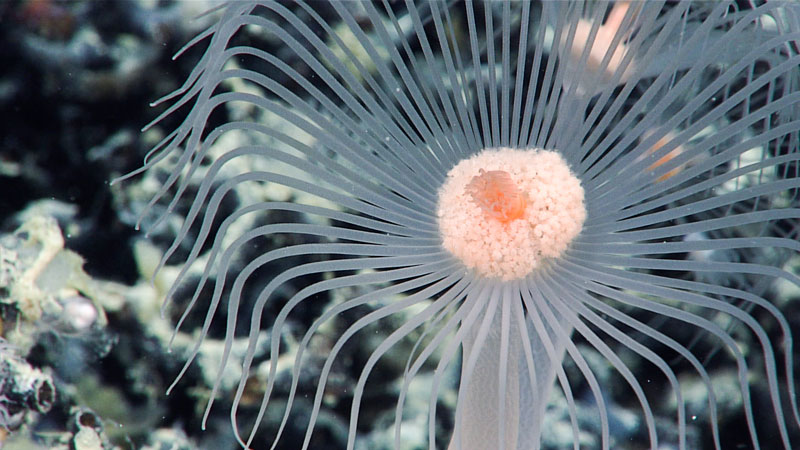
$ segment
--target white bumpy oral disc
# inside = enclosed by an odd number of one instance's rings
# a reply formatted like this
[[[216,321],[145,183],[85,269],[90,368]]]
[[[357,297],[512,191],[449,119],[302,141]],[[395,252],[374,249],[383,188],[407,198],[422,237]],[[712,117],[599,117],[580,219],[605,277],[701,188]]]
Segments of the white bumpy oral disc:
[[[586,217],[583,188],[559,153],[540,149],[519,150],[507,148],[486,149],[474,156],[461,161],[451,169],[439,192],[437,216],[444,247],[479,275],[489,278],[498,278],[505,281],[522,278],[541,265],[543,260],[561,255],[580,231]]]

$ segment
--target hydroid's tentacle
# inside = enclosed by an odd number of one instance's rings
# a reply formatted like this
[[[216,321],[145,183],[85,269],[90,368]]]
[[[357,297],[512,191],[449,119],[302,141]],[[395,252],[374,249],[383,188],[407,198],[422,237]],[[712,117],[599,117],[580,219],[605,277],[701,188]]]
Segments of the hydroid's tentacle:
[[[574,311],[587,322],[599,328],[603,333],[611,336],[658,367],[667,378],[676,397],[677,409],[677,417],[679,432],[679,448],[686,449],[686,427],[685,404],[676,375],[666,362],[650,349],[626,335],[614,325],[587,308],[583,303],[590,303],[593,299],[582,290],[576,290],[575,294],[578,301],[564,302],[566,306]],[[585,336],[598,350],[613,353],[610,349],[597,334],[590,331],[586,327],[582,326]],[[646,417],[652,418],[653,414],[649,409],[649,404],[646,399],[640,398]],[[559,275],[557,270],[553,272],[553,281],[568,284],[567,280]],[[639,385],[636,389],[642,391]],[[626,369],[623,363],[622,368]]]
[[[663,344],[678,353],[692,365],[700,376],[708,391],[709,423],[714,425],[718,423],[716,397],[712,383],[708,373],[699,360],[685,347],[673,339],[648,325],[641,322],[596,299],[584,292],[578,292],[581,302],[629,327],[650,337]],[[587,288],[589,292],[598,293],[613,299],[617,299],[617,292],[595,282],[589,282]],[[580,277],[566,269],[564,273],[555,273],[554,277],[572,285],[579,283],[584,284]],[[715,426],[711,426],[715,448],[720,449],[719,429]],[[597,321],[600,317],[594,316],[593,322]],[[676,396],[680,396],[680,392],[676,390]],[[676,400],[681,403],[680,397]],[[674,389],[678,387],[673,384]]]
[[[644,152],[633,152],[607,169],[611,173],[618,173],[624,177],[627,172],[638,175],[629,183],[618,184],[613,187],[607,184],[597,190],[599,198],[608,190],[613,190],[620,186],[627,191],[635,191],[652,183],[651,178],[639,175],[646,172],[646,166],[664,157],[678,145],[679,139],[686,140],[717,121],[733,107],[779,77],[785,75],[786,71],[800,64],[800,55],[785,62],[752,81],[723,102],[686,128],[679,137],[668,144],[644,153],[647,157],[631,163],[632,155],[642,155]],[[797,103],[797,93],[777,100],[745,116],[734,125],[738,128],[724,129],[718,136],[725,136],[729,139],[738,134],[746,127],[765,119],[771,113],[777,112]],[[700,102],[696,102],[697,98],[709,99],[720,86],[711,85],[686,106],[676,117],[683,118],[696,113],[700,106]],[[667,167],[659,169],[663,172],[676,166],[681,159],[700,154],[701,149],[690,149],[684,156],[678,155],[676,162],[669,161]],[[654,135],[642,141],[641,146],[645,149],[654,148],[658,135]],[[673,183],[678,183],[668,179],[661,188],[668,188]],[[781,40],[776,39],[768,45],[772,47],[780,44]],[[759,136],[763,141],[768,141],[767,136]],[[617,166],[630,165],[621,170]],[[800,38],[800,33],[795,37]]]
[[[611,348],[593,332],[589,328],[579,317],[564,304],[564,299],[558,297],[552,286],[550,280],[543,280],[542,287],[544,293],[549,297],[548,302],[558,313],[568,317],[577,332],[581,334],[599,352],[609,361],[631,387],[644,413],[645,421],[650,442],[656,449],[658,440],[655,425],[654,415],[641,385],[627,366]],[[596,396],[601,397],[602,391],[598,390]],[[612,334],[609,328],[602,331]],[[679,407],[679,415],[682,415]],[[601,405],[604,409],[606,405]],[[559,291],[563,290],[562,286]]]
[[[589,386],[593,397],[596,402],[601,424],[601,446],[604,450],[608,450],[611,445],[608,414],[608,407],[597,379],[592,370],[578,348],[570,339],[572,330],[580,322],[576,318],[563,314],[562,309],[554,310],[553,302],[563,301],[560,295],[553,298],[553,293],[548,290],[543,290],[543,279],[536,274],[532,274],[532,282],[528,285],[535,307],[529,315],[537,326],[537,334],[546,329],[550,339],[554,340],[562,349],[562,356],[564,349],[575,363]],[[576,412],[570,411],[573,428],[574,448],[579,448],[579,434],[577,429]],[[539,326],[537,315],[541,314],[545,325]],[[558,355],[547,350],[552,360],[556,361]],[[565,385],[562,381],[561,386],[566,393]],[[567,299],[570,293],[565,292]]]
[[[452,362],[457,351],[465,339],[465,335],[478,321],[478,317],[486,308],[491,299],[490,294],[494,288],[490,282],[480,282],[472,291],[468,292],[464,302],[457,312],[458,320],[454,317],[447,324],[452,324],[455,329],[449,328],[449,332],[455,332],[454,336],[442,351],[440,359],[434,372],[434,377],[431,390],[432,394],[429,402],[428,435],[432,437],[435,433],[436,401],[445,370]],[[456,405],[455,424],[451,441],[450,447],[457,449],[461,448],[459,432],[460,422],[458,411],[459,411],[460,398]],[[435,441],[431,439],[429,445],[430,450],[435,450]],[[436,337],[443,339],[444,335]]]
[[[438,2],[431,2],[433,22],[436,28],[440,48],[450,84],[453,88],[452,96],[457,109],[460,126],[455,128],[463,130],[465,142],[464,148],[456,149],[459,159],[470,155],[469,150],[481,148],[480,135],[475,114],[470,105],[474,100],[474,96],[466,78],[468,73],[464,66],[458,40],[454,39],[456,34],[448,7],[443,9],[445,19],[443,25]],[[405,42],[406,52],[411,53]],[[446,30],[444,24],[448,25]]]
[[[718,422],[716,397],[712,383],[707,371],[699,360],[685,347],[673,339],[645,324],[633,318],[582,292],[580,296],[582,302],[630,327],[649,336],[677,352],[690,363],[701,377],[708,391],[709,421],[711,427],[714,444],[716,449],[721,449],[718,426],[715,426]],[[586,288],[591,292],[598,293],[616,299],[616,292],[602,285],[592,282]],[[576,280],[567,281],[574,284]],[[566,282],[566,278],[561,278]]]
[[[443,280],[442,286],[433,287],[429,290],[430,296],[440,294],[439,298],[392,333],[374,350],[366,364],[358,381],[354,395],[348,442],[350,449],[355,443],[355,438],[359,407],[368,375],[379,359],[395,345],[402,338],[406,336],[413,330],[443,310],[457,304],[459,298],[463,297],[463,291],[467,286],[469,281],[456,272],[451,272],[446,280]],[[457,281],[457,283],[442,293],[443,287]]]
[[[338,352],[348,339],[364,327],[375,321],[407,308],[438,294],[447,289],[446,294],[428,308],[433,312],[447,304],[463,285],[456,283],[456,287],[450,287],[458,280],[451,268],[439,268],[433,266],[424,268],[430,273],[428,275],[360,296],[336,306],[317,319],[304,336],[295,359],[292,393],[296,387],[296,380],[302,359],[302,353],[307,346],[310,339],[322,324],[337,314],[360,305],[425,286],[425,288],[405,298],[382,307],[362,318],[345,331],[331,350],[320,375],[320,382],[317,389],[304,447],[308,446],[308,439],[313,432],[315,417],[319,410],[328,372]],[[297,303],[313,293],[299,293],[283,308],[279,317],[280,321],[276,321],[276,330],[282,325],[282,321]],[[258,415],[263,416],[275,378],[276,363],[271,364],[269,384]],[[417,317],[396,331],[401,337],[417,327],[425,318]],[[278,341],[272,340],[272,361],[277,361]],[[292,395],[280,429],[285,425],[293,396]],[[237,392],[237,398],[241,395],[244,385],[244,378]],[[355,406],[359,401],[360,395],[356,395],[353,401]],[[398,278],[405,278],[408,274],[397,273]],[[368,364],[363,373],[368,374]]]
[[[490,402],[498,397],[497,386],[488,386],[473,378],[478,370],[483,371],[496,369],[496,365],[478,365],[482,351],[487,343],[488,334],[498,332],[492,325],[495,320],[496,312],[502,300],[502,287],[494,282],[485,297],[481,299],[480,312],[482,317],[476,317],[472,325],[468,327],[462,326],[456,336],[456,340],[464,330],[461,342],[463,352],[459,396],[456,408],[456,423],[454,427],[454,435],[461,439],[461,448],[481,448],[495,445],[499,442],[492,438],[501,434],[497,420],[497,411],[492,411],[493,406],[486,405],[487,410],[480,411],[474,408],[476,391],[481,392],[488,391],[496,394],[487,396]],[[485,351],[492,352],[496,348],[490,347]],[[481,423],[481,418],[486,420]]]
[[[566,345],[558,336],[552,337],[555,332],[554,328],[547,328],[542,320],[536,312],[538,309],[537,304],[541,299],[541,294],[527,285],[521,289],[523,304],[528,312],[527,317],[533,325],[532,341],[535,345],[543,347],[547,360],[541,358],[535,362],[541,367],[543,361],[550,361],[550,368],[545,370],[536,369],[537,380],[540,380],[536,387],[540,390],[538,397],[542,399],[547,397],[549,383],[545,385],[542,381],[552,379],[552,372],[555,373],[567,401],[573,435],[573,449],[578,450],[580,445],[579,428],[577,421],[577,409],[570,384],[562,365],[558,363],[563,357]],[[564,334],[569,335],[572,330],[569,324],[563,320],[552,325],[563,328]],[[608,447],[608,428],[603,428],[602,441]],[[544,414],[544,405],[539,405],[537,417]],[[541,377],[537,375],[549,374],[550,376]],[[538,425],[541,429],[541,418]]]
[[[666,299],[675,299],[686,304],[695,305],[722,312],[744,323],[757,337],[762,347],[766,365],[765,369],[770,389],[770,395],[782,442],[786,448],[790,448],[783,412],[779,396],[774,354],[769,340],[764,330],[753,317],[736,307],[720,300],[687,291],[674,289],[682,284],[686,284],[691,288],[703,287],[703,283],[688,282],[684,283],[677,279],[634,273],[627,274],[617,269],[604,268],[601,275],[593,270],[597,281],[603,283],[657,296]],[[740,365],[740,382],[745,407],[754,447],[759,447],[755,428],[749,391],[749,384],[746,378],[746,370],[743,357],[737,345],[724,331],[695,315],[689,314],[688,322],[704,328],[721,338],[729,349],[737,355],[736,359],[742,358]],[[776,313],[775,307],[759,297],[741,292],[736,295],[745,300],[751,301]],[[663,312],[668,316],[683,320],[687,318],[684,314],[673,311],[669,313]],[[704,288],[710,292],[722,288],[714,286]],[[766,266],[763,271],[765,275],[772,272]],[[641,265],[650,267],[652,260]],[[656,302],[648,301],[652,308]],[[788,334],[788,326],[783,331]],[[611,260],[605,264],[614,264]]]
[[[726,150],[711,156],[694,166],[683,169],[677,174],[670,177],[674,179],[673,183],[682,187],[664,194],[664,186],[658,186],[658,182],[632,195],[630,199],[619,202],[615,196],[608,197],[606,201],[598,202],[608,208],[602,211],[593,207],[596,225],[604,225],[612,220],[618,220],[641,214],[709,190],[742,176],[762,172],[767,169],[800,161],[800,154],[795,152],[774,157],[766,157],[756,162],[718,174],[713,174],[716,168],[732,162],[739,157],[741,153],[760,146],[791,133],[800,125],[800,121],[792,121],[766,132],[759,136],[731,146]],[[724,135],[698,143],[695,147],[697,156],[723,143]],[[674,162],[670,161],[664,164],[664,170],[668,170],[676,168],[693,156],[688,154],[684,157],[678,156]],[[776,112],[767,110],[766,114],[756,113],[753,122],[766,118],[769,113]],[[707,178],[691,183],[685,183],[707,174],[711,176]],[[658,170],[653,172],[653,177],[662,176],[667,172]],[[740,128],[743,124],[735,123],[730,126]],[[788,98],[787,104],[799,98]],[[610,214],[604,215],[604,211],[614,211]],[[761,183],[770,182],[768,178]]]
[[[570,269],[575,273],[583,275],[590,275],[602,286],[595,286],[597,292],[614,299],[623,304],[632,306],[701,327],[716,336],[727,345],[736,361],[741,394],[748,427],[754,446],[758,448],[758,442],[750,397],[750,391],[747,379],[748,367],[743,354],[733,339],[729,336],[717,325],[696,315],[655,301],[647,300],[635,295],[631,295],[614,289],[610,289],[606,287],[619,288],[631,288],[626,279],[608,273],[608,269],[581,267],[570,263]],[[636,284],[633,292],[651,292],[646,286]],[[672,298],[681,292],[670,292],[666,298]],[[715,422],[711,426],[718,426]]]
[[[446,297],[451,298],[449,302],[436,317],[436,322],[445,322],[437,328],[430,340],[407,368],[405,373],[397,407],[398,414],[395,419],[396,423],[396,440],[400,435],[399,422],[402,417],[403,406],[410,383],[422,368],[423,364],[429,360],[435,351],[447,341],[465,318],[468,313],[474,309],[476,302],[481,299],[470,293],[480,292],[486,282],[482,280],[476,280],[471,276],[464,278],[470,283],[463,292],[449,291]],[[438,397],[437,387],[441,377],[435,376],[432,396]],[[446,358],[444,362],[440,360],[439,365],[444,368],[453,361]],[[434,436],[430,435],[429,439],[434,442]]]
[[[734,227],[780,220],[785,219],[797,219],[800,215],[800,208],[786,208],[742,213],[724,217],[707,219],[695,222],[678,225],[667,225],[649,230],[624,231],[619,233],[599,234],[588,235],[586,240],[597,241],[603,236],[608,236],[607,243],[636,241],[641,240],[662,239],[666,237],[684,237],[692,233],[701,233],[709,231],[729,229]],[[792,244],[784,244],[785,247]]]

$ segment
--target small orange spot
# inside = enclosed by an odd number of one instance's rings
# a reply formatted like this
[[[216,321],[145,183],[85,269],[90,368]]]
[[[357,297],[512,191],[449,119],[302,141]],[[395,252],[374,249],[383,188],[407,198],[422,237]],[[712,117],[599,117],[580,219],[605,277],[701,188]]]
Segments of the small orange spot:
[[[71,36],[75,30],[77,19],[67,6],[67,2],[60,0],[23,0],[17,12],[17,19],[33,31],[48,39],[65,40]]]
[[[663,164],[668,162],[682,153],[682,146],[679,146],[674,149],[649,166],[647,170],[652,171]],[[656,152],[670,141],[674,137],[671,132],[656,142],[656,143],[649,151],[651,154]],[[681,171],[682,167],[678,166],[658,178],[656,182],[662,182],[672,177]]]
[[[504,224],[523,217],[527,205],[527,201],[507,172],[503,171],[485,171],[481,168],[478,176],[473,177],[465,189],[467,194],[471,195],[473,201],[491,217]]]

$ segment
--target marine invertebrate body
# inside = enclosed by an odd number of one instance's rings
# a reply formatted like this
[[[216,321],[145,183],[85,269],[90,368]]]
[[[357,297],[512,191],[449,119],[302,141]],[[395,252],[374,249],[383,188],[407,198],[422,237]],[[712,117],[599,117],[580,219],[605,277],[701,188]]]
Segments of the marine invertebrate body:
[[[184,86],[168,96],[166,116],[193,102],[186,119],[150,153],[141,172],[163,173],[155,197],[141,215],[158,234],[178,209],[183,214],[161,264],[178,255],[186,260],[168,297],[181,296],[187,310],[175,319],[180,329],[203,301],[199,335],[204,338],[219,321],[224,342],[219,371],[232,364],[234,339],[246,338],[239,382],[232,388],[219,376],[209,392],[209,408],[220,390],[230,391],[231,419],[242,447],[270,446],[299,433],[301,448],[312,448],[339,356],[375,322],[386,326],[385,335],[359,362],[348,400],[347,448],[354,448],[370,394],[369,380],[393,348],[412,340],[394,404],[394,445],[401,446],[403,417],[412,383],[430,371],[426,437],[429,447],[522,449],[541,448],[548,400],[560,392],[569,418],[570,446],[622,449],[627,441],[654,449],[665,440],[684,450],[701,441],[711,448],[723,449],[731,438],[721,435],[715,382],[693,335],[726,352],[746,445],[789,449],[799,438],[789,323],[772,301],[777,280],[798,286],[800,279],[783,265],[797,253],[800,76],[797,72],[800,8],[783,2],[741,6],[734,2],[486,2],[326,3],[324,7],[300,0],[290,5],[269,1],[228,4],[217,23],[189,45],[208,39],[208,49]],[[634,372],[631,360],[649,368],[675,403],[672,429],[656,420],[655,393]],[[458,398],[447,437],[437,439],[437,401],[456,367],[460,367]],[[640,412],[640,434],[615,436],[614,399],[627,398]],[[338,331],[317,367],[311,362],[312,342],[336,321],[355,313]],[[704,389],[705,399],[688,405],[674,361]],[[356,292],[307,318],[304,312],[321,296],[348,289]],[[262,253],[248,253],[263,240],[288,235],[293,238]],[[257,430],[276,409],[281,412],[267,437]],[[276,185],[291,188],[291,202],[266,191]],[[256,373],[263,373],[257,406],[250,399]],[[688,430],[699,416],[704,436],[694,441]],[[292,262],[276,273],[259,272],[289,258]],[[751,386],[756,378],[765,395],[755,403]],[[318,378],[310,388],[301,382],[311,367]],[[154,221],[149,214],[163,198],[167,204]],[[229,119],[220,125],[211,114],[223,110]],[[702,251],[734,256],[701,259]],[[295,409],[307,411],[298,428]],[[182,372],[199,353],[200,339]]]
[[[507,149],[487,150],[460,162],[448,172],[447,179],[439,190],[437,214],[443,247],[455,255],[468,267],[485,277],[507,280],[523,278],[539,266],[544,259],[560,256],[580,230],[585,219],[583,189],[562,158],[556,152],[532,149],[515,150]]]

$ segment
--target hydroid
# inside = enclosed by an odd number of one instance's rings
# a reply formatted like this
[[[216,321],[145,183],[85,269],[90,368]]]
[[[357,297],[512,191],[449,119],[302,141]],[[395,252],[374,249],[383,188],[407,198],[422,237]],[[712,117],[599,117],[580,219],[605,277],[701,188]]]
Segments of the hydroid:
[[[348,398],[346,447],[355,447],[374,369],[406,340],[414,341],[394,405],[396,448],[407,438],[401,431],[410,383],[431,369],[426,444],[437,447],[437,401],[453,371],[460,368],[459,389],[447,445],[452,449],[540,449],[548,401],[557,386],[569,415],[572,448],[658,447],[666,441],[679,448],[747,446],[790,449],[799,439],[790,324],[773,303],[777,282],[800,285],[785,263],[800,250],[796,239],[800,113],[799,7],[779,2],[739,7],[742,2],[604,2],[326,3],[230,2],[218,22],[189,45],[208,40],[207,50],[183,87],[165,98],[174,102],[156,121],[191,104],[187,118],[150,153],[141,172],[168,168],[153,199],[141,214],[147,218],[161,199],[167,202],[151,225],[157,229],[180,209],[182,218],[163,262],[183,249],[186,261],[168,298],[185,282],[190,286],[178,330],[202,303],[198,345],[188,356],[185,371],[214,325],[225,343],[218,371],[240,364],[242,376],[230,396],[230,418],[242,447],[273,447],[297,432],[303,439],[286,445],[311,448],[326,399],[326,387],[349,342],[367,342],[371,325],[382,324],[383,337],[358,364]],[[738,420],[719,408],[715,370],[693,339],[697,332],[733,372]],[[612,426],[617,402],[640,410],[640,433],[623,434]],[[315,337],[344,320],[319,365],[309,355]],[[707,393],[702,402],[688,403],[682,388],[685,377],[694,377]],[[671,422],[654,405],[664,393],[647,388],[652,381],[667,390],[675,405]],[[344,289],[355,293],[326,308],[310,307],[321,297]],[[260,405],[244,404],[257,373],[261,374]],[[291,197],[277,201],[267,193],[275,184],[291,189]],[[232,349],[237,336],[248,340],[243,358],[234,361]],[[210,391],[208,409],[223,387],[221,374]],[[274,245],[254,255],[248,250],[265,239]],[[269,435],[257,431],[276,410]],[[235,198],[233,213],[222,213],[223,200]],[[702,439],[693,441],[687,430],[699,426]],[[225,112],[222,125],[212,118],[213,112]]]

